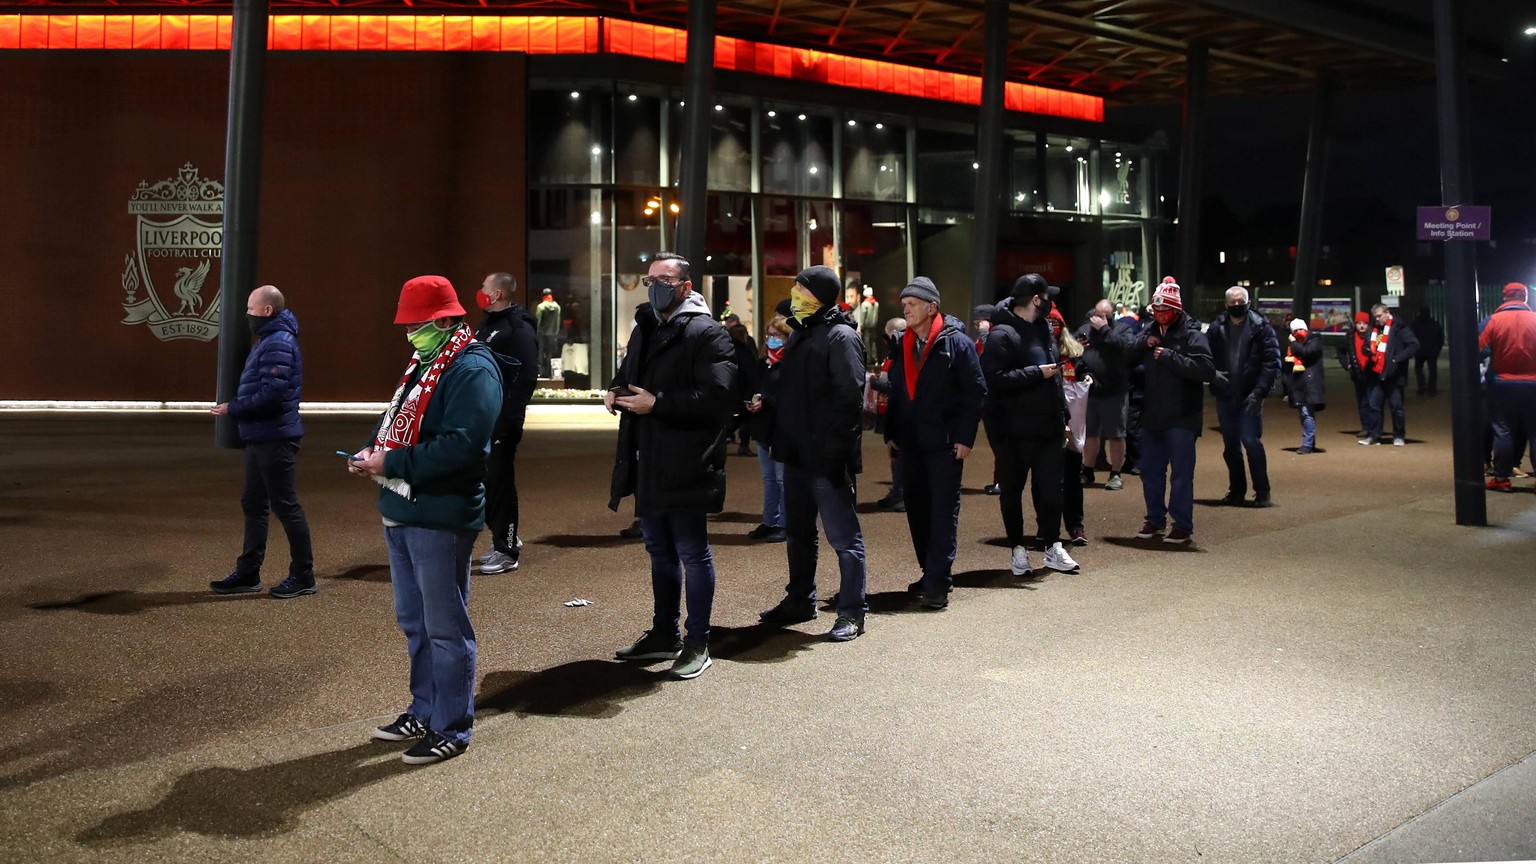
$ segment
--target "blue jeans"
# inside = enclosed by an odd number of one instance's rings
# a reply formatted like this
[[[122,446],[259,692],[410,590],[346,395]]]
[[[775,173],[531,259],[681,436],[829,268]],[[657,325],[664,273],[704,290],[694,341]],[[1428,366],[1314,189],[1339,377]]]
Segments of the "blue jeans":
[[[783,492],[784,464],[773,459],[768,447],[759,442],[758,455],[764,491],[764,499],[761,524],[776,528],[784,528]]]
[[[1307,405],[1303,405],[1298,408],[1302,426],[1303,436],[1302,447],[1307,448],[1315,448],[1316,420],[1315,412]]]
[[[645,547],[651,558],[651,573],[653,593],[653,634],[677,636],[686,575],[686,594],[688,613],[686,621],[687,642],[699,646],[708,646],[710,631],[710,619],[716,583],[716,574],[707,535],[707,518],[705,514],[672,513],[640,518]]]
[[[899,470],[906,481],[904,496],[907,520],[916,556],[922,571],[923,591],[928,594],[945,594],[953,588],[952,567],[957,551],[957,531],[960,517],[963,462],[950,450],[924,452],[913,446],[900,449]]]
[[[1172,428],[1164,430],[1142,429],[1140,466],[1147,522],[1159,526],[1164,525],[1168,516],[1172,516],[1173,528],[1193,533],[1193,479],[1196,460],[1196,431],[1183,428]],[[1169,492],[1165,505],[1165,489]]]
[[[408,711],[436,734],[467,745],[470,739],[477,654],[476,637],[468,615],[470,559],[478,531],[455,531],[409,526],[386,526],[384,530],[390,563],[396,618],[407,642],[410,663],[409,686],[413,698]]]
[[[1383,435],[1383,411],[1384,407],[1391,412],[1394,438],[1406,438],[1406,427],[1403,400],[1405,385],[1403,379],[1392,381],[1378,382],[1370,389],[1368,397],[1366,424],[1367,437],[1371,440],[1380,439]]]
[[[784,469],[784,504],[789,579],[786,589],[788,601],[814,605],[817,599],[816,576],[818,552],[817,518],[818,512],[829,543],[836,552],[840,573],[840,588],[837,612],[839,616],[862,618],[867,610],[866,593],[866,566],[863,540],[856,510],[856,493],[854,484],[834,485],[827,477],[790,465]]]
[[[1247,493],[1248,483],[1244,468],[1243,455],[1246,450],[1248,469],[1252,473],[1253,489],[1259,495],[1267,494],[1271,491],[1267,470],[1267,458],[1262,441],[1263,425],[1262,410],[1256,415],[1247,414],[1242,403],[1223,399],[1216,401],[1218,419],[1224,443],[1224,457],[1229,473],[1229,492],[1241,497]]]

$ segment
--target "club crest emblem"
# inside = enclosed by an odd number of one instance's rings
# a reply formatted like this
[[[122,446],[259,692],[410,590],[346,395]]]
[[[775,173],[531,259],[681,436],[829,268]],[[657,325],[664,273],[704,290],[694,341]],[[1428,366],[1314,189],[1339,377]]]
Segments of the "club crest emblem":
[[[136,249],[126,255],[122,281],[126,325],[144,324],[161,341],[184,339],[207,341],[219,335],[219,291],[217,269],[210,265],[221,256],[224,187],[219,182],[199,176],[199,170],[187,162],[175,177],[152,184],[143,181],[128,201],[128,213],[135,217]],[[171,291],[163,297],[155,282]],[[214,285],[208,284],[211,271]]]

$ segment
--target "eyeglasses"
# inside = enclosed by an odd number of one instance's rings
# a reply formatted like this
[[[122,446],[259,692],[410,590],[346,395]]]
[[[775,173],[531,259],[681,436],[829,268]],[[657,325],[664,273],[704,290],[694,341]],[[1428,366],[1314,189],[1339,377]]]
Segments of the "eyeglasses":
[[[648,289],[658,284],[664,285],[670,288],[675,288],[683,282],[675,282],[664,278],[658,277],[647,276],[640,279],[642,286]]]

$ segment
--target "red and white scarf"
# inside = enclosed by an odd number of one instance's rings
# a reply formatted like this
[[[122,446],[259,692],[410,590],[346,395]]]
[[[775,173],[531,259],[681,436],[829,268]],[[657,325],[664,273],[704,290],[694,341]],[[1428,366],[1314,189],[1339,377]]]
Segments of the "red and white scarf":
[[[1390,333],[1393,323],[1393,319],[1389,316],[1387,324],[1377,329],[1372,331],[1370,338],[1370,348],[1373,353],[1379,353],[1384,355],[1386,352]]]
[[[420,353],[413,354],[376,433],[374,446],[386,451],[414,446],[420,438],[422,419],[446,369],[474,339],[474,330],[462,323],[407,392],[407,388],[421,363]],[[386,479],[381,475],[376,475],[375,480],[388,489],[410,500],[411,496],[410,485],[400,478]]]
[[[909,400],[915,399],[917,379],[921,369],[935,348],[935,342],[944,324],[942,315],[934,315],[925,342],[921,360],[915,360],[914,353],[916,338],[915,328],[909,326],[904,332],[902,343],[904,382]]]

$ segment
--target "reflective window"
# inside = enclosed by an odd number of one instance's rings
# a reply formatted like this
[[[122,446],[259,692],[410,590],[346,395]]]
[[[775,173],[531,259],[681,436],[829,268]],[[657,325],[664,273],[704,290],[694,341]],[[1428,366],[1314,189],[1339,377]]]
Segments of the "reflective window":
[[[917,197],[919,203],[931,207],[973,209],[976,183],[976,150],[973,132],[949,131],[919,127],[917,134]]]
[[[823,196],[831,194],[832,148],[832,119],[827,116],[807,113],[791,108],[765,108],[761,123],[762,186],[764,192],[795,195]]]
[[[1037,134],[1032,132],[1010,131],[1005,138],[1005,154],[1009,179],[1009,208],[1015,211],[1045,211],[1046,205],[1040,183],[1040,153]]]
[[[528,117],[538,121],[528,123],[528,165],[530,183],[601,183],[607,181],[610,173],[609,124],[610,95],[606,89],[582,88],[578,86],[555,89],[538,89],[530,91]]]
[[[653,186],[660,184],[661,146],[662,141],[661,118],[661,99],[651,95],[619,92],[614,101],[614,182],[619,184]]]
[[[1047,138],[1045,158],[1045,184],[1046,210],[1085,213],[1094,212],[1090,180],[1089,145],[1088,139],[1066,138],[1051,136]]]
[[[1147,166],[1141,149],[1106,142],[1102,146],[1100,157],[1100,198],[1101,212],[1108,214],[1147,216],[1146,193]]]
[[[848,198],[899,201],[906,201],[906,127],[878,119],[854,118],[845,119],[842,130],[843,195]]]

